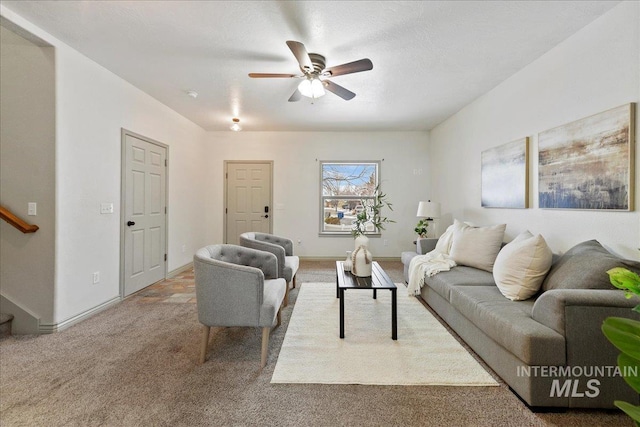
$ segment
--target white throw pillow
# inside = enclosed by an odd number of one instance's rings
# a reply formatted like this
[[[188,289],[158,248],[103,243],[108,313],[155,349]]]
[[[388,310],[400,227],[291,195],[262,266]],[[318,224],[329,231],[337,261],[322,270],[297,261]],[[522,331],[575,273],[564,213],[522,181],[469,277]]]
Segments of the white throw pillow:
[[[453,238],[454,225],[450,225],[446,230],[440,237],[436,243],[435,248],[433,252],[436,253],[440,253],[448,255],[450,251]]]
[[[510,300],[516,301],[528,299],[538,292],[547,273],[551,267],[552,259],[552,252],[542,235],[533,236],[529,231],[525,231],[504,247],[499,253],[495,261],[493,272],[494,279],[501,293]]]
[[[506,224],[502,224],[485,227],[473,227],[454,219],[454,224],[453,239],[450,254],[451,258],[459,265],[464,265],[492,272],[494,263],[503,241]]]

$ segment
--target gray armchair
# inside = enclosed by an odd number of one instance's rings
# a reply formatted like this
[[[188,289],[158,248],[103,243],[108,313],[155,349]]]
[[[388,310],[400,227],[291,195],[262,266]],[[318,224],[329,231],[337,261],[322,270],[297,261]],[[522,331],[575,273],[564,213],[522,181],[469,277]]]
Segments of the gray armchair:
[[[266,365],[270,329],[281,323],[281,308],[287,285],[284,279],[278,277],[277,259],[273,254],[240,246],[226,245],[211,245],[198,250],[194,256],[194,265],[198,318],[203,327],[200,360],[200,364],[205,362],[211,327],[262,327],[262,343],[261,368]]]
[[[299,266],[299,257],[293,255],[293,242],[289,239],[265,233],[255,232],[247,232],[240,234],[239,239],[240,245],[246,247],[269,252],[275,254],[278,260],[278,277],[284,278],[287,283],[284,306],[288,305],[289,282],[291,283],[294,289],[296,285],[295,276]]]

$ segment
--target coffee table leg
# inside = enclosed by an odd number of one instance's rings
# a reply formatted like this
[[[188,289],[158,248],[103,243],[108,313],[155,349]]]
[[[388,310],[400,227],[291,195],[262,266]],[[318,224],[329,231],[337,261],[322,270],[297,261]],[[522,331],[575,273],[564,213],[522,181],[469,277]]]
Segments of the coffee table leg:
[[[373,299],[377,299],[377,290],[375,289],[373,289]]]
[[[391,289],[392,295],[392,338],[393,340],[397,340],[397,306],[396,289]]]
[[[339,289],[340,307],[340,338],[343,339],[344,337],[344,289]]]

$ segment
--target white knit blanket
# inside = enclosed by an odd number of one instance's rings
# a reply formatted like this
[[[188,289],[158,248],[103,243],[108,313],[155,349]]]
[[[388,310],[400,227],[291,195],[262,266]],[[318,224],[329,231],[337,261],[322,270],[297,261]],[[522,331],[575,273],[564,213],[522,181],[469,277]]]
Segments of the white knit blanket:
[[[407,289],[409,295],[419,295],[420,291],[424,284],[425,277],[430,277],[442,271],[448,271],[457,265],[448,255],[434,251],[432,251],[424,255],[415,256],[411,261],[409,267],[409,283]]]

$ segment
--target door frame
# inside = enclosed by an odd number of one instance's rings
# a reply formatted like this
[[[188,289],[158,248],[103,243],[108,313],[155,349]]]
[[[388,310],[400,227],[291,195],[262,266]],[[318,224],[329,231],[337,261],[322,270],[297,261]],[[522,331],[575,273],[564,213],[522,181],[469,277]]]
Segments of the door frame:
[[[269,175],[270,195],[269,206],[271,206],[271,215],[269,215],[269,234],[273,233],[273,214],[274,210],[273,199],[274,188],[273,184],[274,164],[274,160],[224,160],[223,175],[224,188],[223,189],[223,206],[222,210],[223,222],[223,242],[227,243],[227,216],[228,178],[228,164],[270,164],[270,177]]]
[[[125,222],[126,210],[125,212],[126,192],[126,172],[125,168],[126,162],[126,137],[131,136],[165,149],[166,153],[165,182],[165,203],[166,209],[164,225],[165,239],[165,244],[164,253],[168,255],[168,234],[169,229],[168,225],[169,205],[169,200],[168,196],[169,192],[169,170],[168,166],[169,162],[169,145],[160,142],[121,127],[121,175],[120,206],[120,261],[119,274],[120,278],[119,291],[119,295],[121,300],[125,298],[125,273],[124,269],[125,261],[125,232],[127,228]],[[164,264],[164,279],[166,279],[168,274],[168,256]]]

